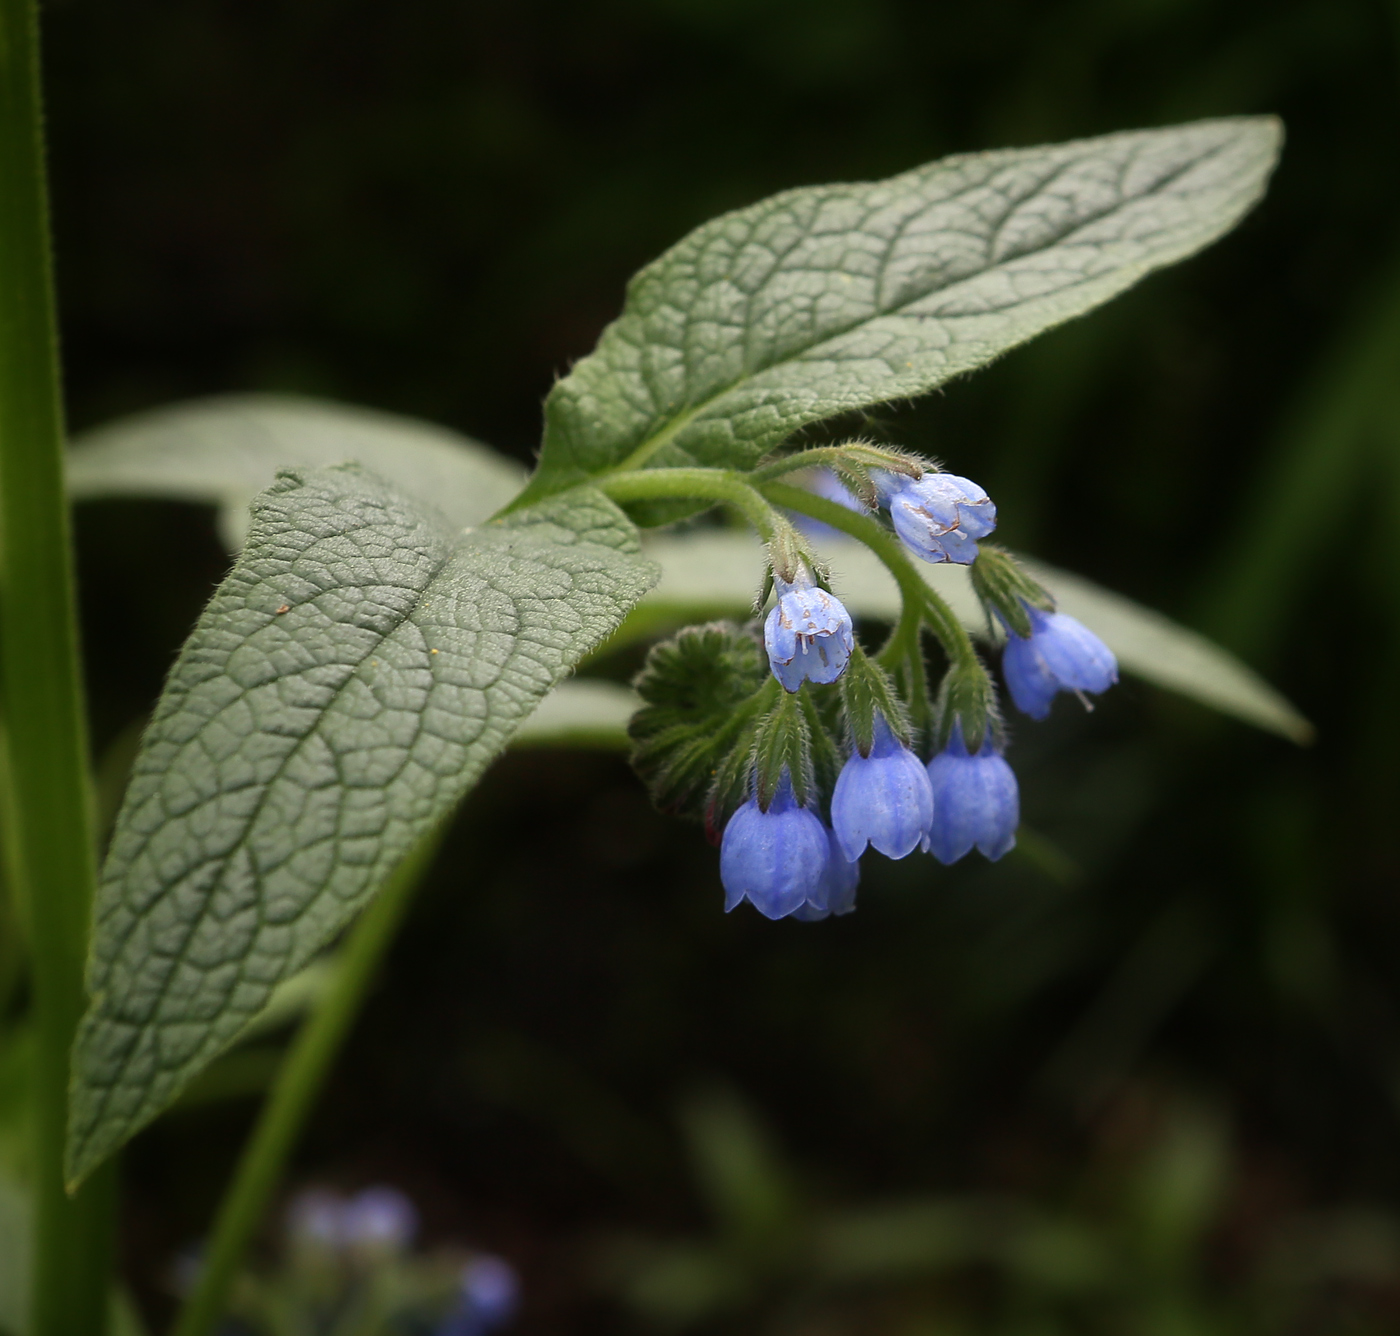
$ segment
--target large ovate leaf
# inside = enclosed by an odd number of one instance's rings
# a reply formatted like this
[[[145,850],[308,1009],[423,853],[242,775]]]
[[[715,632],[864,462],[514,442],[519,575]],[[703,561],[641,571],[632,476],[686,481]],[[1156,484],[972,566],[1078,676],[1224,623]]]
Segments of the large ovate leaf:
[[[524,468],[476,441],[434,424],[351,405],[292,395],[245,392],[180,403],[126,417],[82,435],[75,441],[67,462],[68,486],[75,499],[133,495],[218,505],[221,531],[231,549],[237,550],[245,536],[250,502],[285,468],[315,468],[353,460],[371,469],[405,495],[437,508],[451,524],[461,527],[481,523],[501,508],[524,486]]]
[[[632,279],[622,315],[549,397],[542,461],[526,495],[533,499],[610,468],[689,464],[746,467],[801,427],[842,412],[918,395],[1107,300],[1149,272],[1197,251],[1231,228],[1259,197],[1278,153],[1282,128],[1272,118],[1233,118],[1033,148],[955,156],[877,183],[837,184],[789,191],[701,226]]]
[[[1282,695],[1236,657],[1191,629],[1081,577],[1035,561],[1022,559],[1032,574],[1054,594],[1062,610],[1080,619],[1105,640],[1127,672],[1249,723],[1300,743],[1312,737],[1312,727]],[[762,567],[762,551],[755,537],[737,531],[699,530],[686,534],[656,535],[645,546],[663,572],[658,586],[641,604],[618,635],[623,639],[649,635],[661,627],[702,617],[743,615],[751,608]],[[899,616],[900,603],[896,584],[872,551],[855,541],[838,539],[817,544],[831,568],[835,592],[855,616],[892,620]],[[987,634],[987,620],[963,566],[918,564],[920,571],[970,631]],[[599,718],[620,707],[620,700],[605,704]]]
[[[92,1000],[76,1042],[69,1167],[75,1181],[154,1115],[262,1010],[277,984],[303,966],[362,906],[399,859],[465,792],[552,686],[613,630],[656,577],[630,522],[604,496],[586,491],[465,533],[356,465],[285,474],[255,503],[248,544],[181,653],[143,743],[102,875],[89,980]]]

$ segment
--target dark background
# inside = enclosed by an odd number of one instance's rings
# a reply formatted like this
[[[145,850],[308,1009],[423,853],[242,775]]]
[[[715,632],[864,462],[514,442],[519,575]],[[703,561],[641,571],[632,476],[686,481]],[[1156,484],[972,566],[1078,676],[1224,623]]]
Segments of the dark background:
[[[942,155],[1239,112],[1280,113],[1290,139],[1270,196],[1237,232],[1208,252],[927,402],[884,414],[874,429],[983,482],[999,503],[1006,542],[1086,574],[1213,634],[1271,677],[1319,727],[1305,752],[1128,681],[1089,716],[1063,700],[1050,725],[1018,728],[1012,755],[1044,853],[941,870],[925,859],[869,867],[856,916],[816,927],[722,915],[715,856],[696,830],[654,815],[620,756],[520,751],[500,763],[465,810],[299,1151],[292,1184],[398,1182],[423,1205],[428,1238],[495,1247],[525,1271],[528,1332],[625,1331],[692,1314],[696,1329],[867,1333],[1373,1331],[1400,1319],[1400,888],[1396,823],[1400,543],[1400,8],[1374,0],[745,0],[591,0],[587,3],[318,0],[52,0],[45,15],[55,218],[70,414],[76,429],[167,400],[231,389],[293,389],[433,418],[528,460],[550,381],[592,346],[632,271],[707,216],[792,185],[885,175]],[[206,513],[172,506],[102,504],[79,514],[85,624],[96,739],[105,748],[150,706],[169,660],[225,564]],[[171,1115],[127,1155],[127,1253],[131,1280],[152,1317],[167,1313],[170,1258],[199,1235],[257,1102],[250,1095]],[[809,1228],[892,1199],[938,1201],[965,1224],[989,1195],[1053,1223],[1047,1262],[1012,1239],[846,1283]],[[709,1248],[701,1282],[647,1266],[674,1239]],[[1073,1239],[1118,1259],[1097,1282],[1075,1270]],[[780,1170],[755,1159],[759,1127]]]

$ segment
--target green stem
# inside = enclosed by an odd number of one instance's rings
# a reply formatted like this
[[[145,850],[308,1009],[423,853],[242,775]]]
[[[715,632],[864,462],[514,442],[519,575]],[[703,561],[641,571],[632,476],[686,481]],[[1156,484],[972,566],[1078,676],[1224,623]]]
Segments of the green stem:
[[[288,1052],[220,1208],[195,1291],[179,1315],[173,1336],[206,1336],[223,1315],[227,1295],[246,1247],[259,1223],[329,1069],[360,1008],[369,982],[394,936],[417,885],[440,844],[441,828],[420,842],[360,916],[339,953],[333,977]]]
[[[775,529],[782,521],[756,489],[739,474],[727,470],[698,468],[678,468],[621,472],[603,476],[594,484],[616,502],[659,499],[703,499],[730,505],[751,522],[765,542],[771,540]]]
[[[806,514],[858,539],[874,552],[897,582],[904,602],[901,615],[889,643],[879,657],[883,663],[917,646],[918,628],[925,619],[952,660],[967,668],[980,665],[970,637],[947,604],[927,583],[908,557],[897,537],[873,518],[789,484],[770,482],[764,485],[761,492],[777,505]]]
[[[753,470],[749,476],[755,484],[764,484],[794,472],[836,463],[850,455],[850,447],[842,446],[816,447],[785,456]]]
[[[50,255],[36,11],[32,0],[0,0],[0,678],[5,726],[0,758],[4,773],[0,821],[13,892],[24,911],[31,949],[32,1012],[38,1047],[33,1085],[35,1243],[30,1328],[34,1336],[102,1332],[107,1307],[115,1181],[111,1165],[70,1199],[64,1191],[63,1161],[71,1041],[84,1005],[84,969],[96,863],[86,779],[88,754],[78,652],[69,529],[63,477],[63,428]]]

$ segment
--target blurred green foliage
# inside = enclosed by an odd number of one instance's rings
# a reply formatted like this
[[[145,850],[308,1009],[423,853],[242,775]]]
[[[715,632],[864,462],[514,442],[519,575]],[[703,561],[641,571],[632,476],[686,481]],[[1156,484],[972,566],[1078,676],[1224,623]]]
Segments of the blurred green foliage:
[[[615,757],[539,752],[510,756],[465,810],[302,1152],[301,1174],[401,1182],[422,1204],[430,1236],[470,1236],[522,1265],[528,1330],[927,1333],[1371,1332],[1395,1324],[1400,1197],[1400,300],[1400,10],[1392,0],[619,0],[363,1],[51,0],[47,20],[59,272],[74,425],[191,394],[238,389],[306,390],[436,419],[529,459],[550,378],[590,348],[632,271],[701,220],[789,185],[886,174],[943,154],[1235,112],[1279,112],[1291,137],[1271,196],[1239,232],[1206,254],[925,404],[893,407],[866,430],[943,457],[997,497],[1005,540],[1201,626],[1266,671],[1320,728],[1306,753],[1137,687],[1015,733],[1012,752],[1043,853],[942,871],[914,861],[872,868],[856,916],[816,928],[721,915],[714,856],[696,831],[657,815]],[[122,746],[224,562],[208,515],[168,504],[86,506],[80,520],[90,681],[99,740]],[[193,1101],[137,1142],[128,1158],[127,1269],[158,1325],[171,1256],[201,1231],[252,1103]],[[640,649],[599,669],[631,673]]]

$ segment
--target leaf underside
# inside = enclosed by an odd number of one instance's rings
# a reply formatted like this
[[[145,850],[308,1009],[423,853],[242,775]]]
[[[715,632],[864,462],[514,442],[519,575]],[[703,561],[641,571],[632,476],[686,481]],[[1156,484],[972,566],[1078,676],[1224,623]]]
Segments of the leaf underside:
[[[508,503],[525,483],[522,467],[477,441],[429,422],[336,402],[285,394],[243,393],[190,400],[125,417],[77,437],[67,459],[67,483],[74,500],[130,495],[217,504],[220,528],[229,550],[238,550],[246,535],[250,503],[283,469],[323,467],[354,460],[391,482],[399,492],[439,511],[455,528],[483,523]]]
[[[541,465],[522,499],[525,503],[613,467],[692,465],[747,467],[805,425],[851,410],[921,394],[983,364],[1038,333],[1103,303],[1151,271],[1195,252],[1229,230],[1260,196],[1281,142],[1281,126],[1272,118],[1233,118],[1033,148],[952,157],[881,182],[791,190],[702,226],[633,278],[623,314],[549,396]]]
[[[352,917],[416,840],[445,815],[549,690],[613,629],[656,578],[629,520],[601,494],[585,491],[464,535],[357,465],[284,474],[256,503],[248,545],[183,649],[142,745],[100,883],[89,985],[93,1000],[76,1042],[69,1167],[74,1182],[153,1116],[263,1008],[276,984],[303,966]]]

